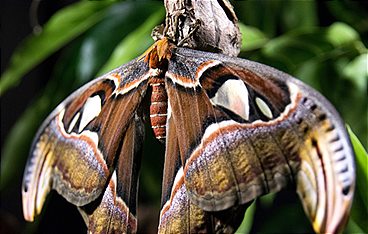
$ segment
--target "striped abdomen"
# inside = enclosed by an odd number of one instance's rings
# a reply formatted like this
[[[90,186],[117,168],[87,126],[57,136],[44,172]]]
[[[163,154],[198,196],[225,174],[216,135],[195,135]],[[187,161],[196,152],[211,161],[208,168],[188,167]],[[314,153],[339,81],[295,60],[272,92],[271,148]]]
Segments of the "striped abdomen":
[[[166,130],[167,110],[168,106],[167,102],[168,98],[166,93],[164,79],[159,79],[159,78],[154,80],[150,84],[152,88],[151,100],[150,111],[150,116],[151,126],[153,130],[155,136],[159,141],[164,142],[166,137]]]

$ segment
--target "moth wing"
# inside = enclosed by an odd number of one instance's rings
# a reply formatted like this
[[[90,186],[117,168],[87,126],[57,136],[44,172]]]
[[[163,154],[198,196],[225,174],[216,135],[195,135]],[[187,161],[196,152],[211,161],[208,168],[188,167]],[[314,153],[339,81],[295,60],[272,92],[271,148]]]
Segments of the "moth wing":
[[[341,232],[346,224],[352,203],[355,185],[355,176],[354,153],[345,126],[334,107],[319,93],[291,76],[264,65],[241,60],[239,60],[240,67],[233,63],[229,63],[229,67],[246,83],[250,79],[255,79],[254,75],[247,78],[248,70],[252,69],[253,73],[283,87],[286,85],[290,98],[290,102],[276,119],[267,122],[267,127],[275,142],[275,149],[277,145],[283,152],[289,163],[296,186],[297,192],[303,204],[305,212],[311,220],[314,230],[321,233],[328,232]],[[271,99],[278,100],[270,95],[268,99],[271,108],[277,109],[277,103],[272,103]]]
[[[140,164],[144,135],[144,125],[141,117],[137,112],[132,119],[123,137],[122,148],[114,171],[108,185],[103,193],[99,198],[87,205],[79,208],[80,211],[86,222],[89,232],[94,233],[137,233],[137,202],[138,180],[138,175]]]
[[[316,231],[321,232],[334,232],[344,226],[350,209],[355,184],[353,153],[343,124],[335,110],[323,96],[295,79],[277,70],[261,64],[245,60],[184,49],[177,49],[172,58],[175,62],[169,67],[167,87],[169,100],[179,140],[179,146],[184,167],[184,179],[188,195],[193,203],[207,211],[220,211],[238,204],[244,204],[264,194],[278,191],[296,183],[297,191]]]
[[[83,206],[98,198],[107,185],[114,170],[115,159],[120,153],[122,146],[122,138],[128,127],[143,97],[147,87],[148,67],[142,62],[134,61],[88,83],[76,91],[56,108],[43,123],[34,139],[24,174],[22,189],[23,212],[26,220],[32,221],[35,215],[40,213],[45,199],[50,190],[54,189],[72,204],[79,206]]]
[[[175,123],[170,113],[168,113],[169,116],[167,126],[166,149],[164,173],[162,189],[162,196],[160,218],[159,228],[158,233],[232,233],[236,231],[242,220],[246,209],[249,205],[248,203],[238,206],[232,207],[222,211],[216,212],[209,212],[204,210],[192,202],[188,194],[184,179],[183,166],[181,160],[179,145],[179,140],[177,137]]]

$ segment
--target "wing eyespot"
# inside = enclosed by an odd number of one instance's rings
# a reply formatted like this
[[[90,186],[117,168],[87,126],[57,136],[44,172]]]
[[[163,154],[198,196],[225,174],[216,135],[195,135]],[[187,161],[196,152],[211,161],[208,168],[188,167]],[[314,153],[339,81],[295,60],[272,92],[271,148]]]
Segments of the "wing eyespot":
[[[270,108],[266,103],[265,101],[258,97],[255,98],[255,104],[256,102],[257,106],[263,115],[270,119],[274,118],[273,117],[273,116],[272,112]]]
[[[81,132],[88,124],[91,121],[96,117],[98,116],[101,111],[102,107],[102,101],[99,95],[96,95],[89,97],[86,101],[82,109],[80,122],[79,127],[79,132]]]
[[[249,120],[249,93],[247,88],[245,84],[241,80],[235,79],[228,79],[218,88],[214,95],[210,100],[215,105],[220,106],[236,114],[245,120]]]
[[[68,130],[68,131],[66,132],[71,133],[73,129],[80,120],[80,112],[77,112],[73,118],[69,125]]]

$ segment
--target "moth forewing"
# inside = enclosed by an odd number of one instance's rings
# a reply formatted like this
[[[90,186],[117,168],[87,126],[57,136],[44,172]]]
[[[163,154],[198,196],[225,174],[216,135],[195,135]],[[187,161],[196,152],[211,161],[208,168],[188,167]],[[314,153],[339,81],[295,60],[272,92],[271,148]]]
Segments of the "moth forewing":
[[[40,128],[34,140],[24,174],[22,190],[23,210],[26,220],[32,221],[40,212],[44,201],[50,189],[54,189],[67,200],[77,206],[84,206],[97,199],[105,189],[114,169],[117,156],[120,152],[122,139],[131,120],[142,99],[147,88],[147,80],[145,74],[149,71],[148,66],[144,66],[138,61],[134,61],[88,83],[76,91],[57,107],[44,122]],[[128,81],[137,85],[132,91]],[[90,105],[91,100],[96,104]],[[140,69],[136,69],[137,65]]]
[[[295,183],[306,212],[317,232],[340,232],[345,224],[351,206],[355,180],[354,169],[354,155],[343,123],[335,110],[327,100],[311,88],[290,76],[267,66],[246,60],[185,49],[177,49],[172,58],[178,54],[187,61],[197,67],[197,74],[201,74],[199,86],[204,88],[211,99],[215,109],[209,108],[206,113],[214,113],[195,125],[204,127],[194,128],[202,138],[192,142],[190,151],[186,156],[184,172],[186,187],[192,202],[205,210],[211,211],[222,210],[233,205],[245,203],[263,194],[278,191]],[[236,114],[236,108],[226,104],[221,86],[232,79],[243,80],[249,93],[243,97],[249,99],[249,119],[240,120],[231,114],[227,115],[216,108],[220,103],[226,109]],[[185,119],[198,119],[199,112],[194,109],[185,115]],[[201,61],[217,61],[215,66],[202,70]],[[174,119],[181,119],[184,111],[173,111]],[[201,90],[191,94],[198,100]],[[193,123],[184,123],[190,130]],[[316,196],[320,202],[315,204]],[[177,99],[181,103],[185,99]],[[230,169],[224,169],[228,164]],[[191,66],[189,70],[196,70]],[[183,62],[178,59],[177,63]]]

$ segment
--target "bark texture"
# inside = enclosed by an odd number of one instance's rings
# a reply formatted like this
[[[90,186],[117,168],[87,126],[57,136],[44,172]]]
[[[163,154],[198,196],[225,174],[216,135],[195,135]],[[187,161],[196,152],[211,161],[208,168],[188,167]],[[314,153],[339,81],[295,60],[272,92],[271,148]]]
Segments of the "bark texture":
[[[156,28],[153,33],[153,36],[155,40],[161,39],[163,36],[167,37],[179,46],[200,50],[225,54],[231,56],[236,56],[239,54],[241,42],[241,35],[237,24],[238,20],[235,14],[232,6],[228,0],[209,1],[187,0],[165,0],[166,15],[165,24]]]

